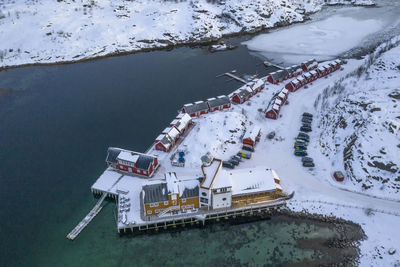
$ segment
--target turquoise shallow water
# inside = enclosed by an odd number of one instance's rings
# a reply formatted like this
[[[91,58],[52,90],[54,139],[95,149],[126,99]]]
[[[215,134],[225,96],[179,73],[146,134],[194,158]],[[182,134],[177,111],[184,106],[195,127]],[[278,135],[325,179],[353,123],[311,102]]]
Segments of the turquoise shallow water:
[[[0,266],[81,266],[180,265],[265,264],[290,260],[295,262],[314,255],[313,251],[301,250],[295,246],[295,239],[314,232],[323,234],[329,228],[307,230],[301,225],[290,225],[274,220],[231,226],[219,225],[173,233],[120,238],[117,233],[113,212],[113,202],[107,205],[74,243],[64,237],[86,214],[95,203],[89,188],[105,168],[105,153],[108,146],[116,146],[143,152],[171,120],[183,104],[230,92],[240,84],[214,76],[235,68],[240,73],[267,73],[258,58],[252,57],[244,47],[229,52],[210,54],[201,49],[182,48],[169,51],[154,52],[106,59],[71,65],[21,68],[0,72],[0,88],[12,88],[12,93],[0,98],[0,225]],[[288,233],[299,232],[294,237]]]

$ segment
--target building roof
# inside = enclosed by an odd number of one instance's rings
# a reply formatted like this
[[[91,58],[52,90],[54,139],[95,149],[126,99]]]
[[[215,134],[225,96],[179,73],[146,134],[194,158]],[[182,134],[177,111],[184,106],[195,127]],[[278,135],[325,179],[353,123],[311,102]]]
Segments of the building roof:
[[[165,147],[168,151],[171,145],[172,147],[172,141],[170,137],[166,134],[162,134],[155,140],[163,144],[164,148]]]
[[[245,99],[251,95],[251,90],[249,93],[249,91],[245,89],[241,89],[238,93],[237,91],[237,95],[240,97],[238,98]]]
[[[106,162],[113,163],[117,163],[117,158],[119,154],[122,150],[122,149],[111,147],[109,147],[107,151],[107,153]]]
[[[282,106],[282,102],[279,98],[275,98],[274,104],[275,102],[275,104],[280,106],[281,104]]]
[[[148,170],[150,166],[150,164],[154,161],[155,157],[148,155],[142,154],[138,154],[139,156],[135,164],[136,168],[144,170]]]
[[[278,97],[283,98],[281,99],[286,98],[286,94],[285,94],[282,92],[281,91],[278,95]]]
[[[204,174],[204,178],[201,184],[201,187],[208,189],[211,188],[215,177],[221,168],[222,162],[222,160],[213,158],[215,159],[212,159],[211,164],[207,166],[203,165],[201,166],[203,174]]]
[[[278,104],[274,104],[272,108],[274,110],[280,111],[278,110],[280,110],[280,106]]]
[[[208,110],[208,106],[207,106],[206,102],[202,101],[198,101],[194,103],[196,104],[186,105],[184,106],[186,113],[193,114],[191,113],[196,113],[201,111]]]
[[[283,88],[281,92],[287,95],[289,93],[288,89],[284,88]]]
[[[182,132],[188,125],[192,120],[192,118],[186,113],[179,119],[174,120],[171,124],[175,125],[175,126],[179,132]]]
[[[316,62],[318,64],[316,60],[315,59],[312,59],[308,60],[304,62],[301,63],[307,66],[307,68],[311,65],[315,64]]]
[[[174,127],[171,127],[167,133],[168,136],[174,141],[175,141],[175,139],[179,138],[180,134],[178,130]]]
[[[165,183],[158,183],[160,184],[155,184],[145,185],[142,187],[143,191],[143,199],[145,204],[153,203],[157,202],[168,201],[168,195],[167,184]]]
[[[139,157],[138,155],[133,153],[134,152],[122,151],[121,151],[118,156],[117,159],[126,161],[136,163]]]
[[[255,141],[257,137],[260,133],[261,129],[259,126],[255,125],[254,126],[247,130],[244,135],[243,138],[244,139],[248,139],[248,138],[253,141]]]
[[[207,102],[210,108],[213,108],[225,105],[230,103],[229,97],[228,97],[224,95],[223,96],[219,96],[216,98],[211,98],[207,100]]]
[[[191,187],[185,186],[183,190],[183,192],[181,192],[181,194],[180,198],[189,198],[198,197],[199,195],[199,181],[197,181],[197,185],[195,187]],[[184,184],[187,182],[180,182]]]
[[[274,81],[279,80],[285,79],[288,75],[288,72],[283,70],[278,70],[280,71],[273,72],[268,75],[271,75]]]
[[[277,188],[281,189],[280,185],[276,183],[274,179],[276,172],[266,168],[262,167],[256,167],[258,168],[253,168],[233,170],[228,172],[228,174],[232,184],[232,196],[251,194],[271,191],[275,191]]]
[[[262,79],[258,79],[253,85],[252,88],[255,90],[260,87],[264,85],[264,81]]]

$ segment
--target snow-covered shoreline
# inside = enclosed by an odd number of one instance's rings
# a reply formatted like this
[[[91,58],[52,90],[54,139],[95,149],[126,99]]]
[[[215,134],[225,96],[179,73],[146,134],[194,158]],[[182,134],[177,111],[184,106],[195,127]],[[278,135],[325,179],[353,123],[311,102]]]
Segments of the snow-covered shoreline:
[[[304,21],[305,14],[319,11],[326,3],[321,0],[306,1],[262,0],[252,1],[248,0],[244,1],[231,0],[212,3],[205,1],[170,2],[160,1],[89,1],[85,0],[77,1],[62,1],[56,2],[43,0],[29,3],[10,1],[4,2],[0,9],[0,68],[7,68],[39,64],[51,64],[70,63],[111,56],[173,47],[183,45],[207,44],[227,36],[259,32],[263,30]],[[373,5],[373,1],[358,0],[352,1],[341,0],[328,2],[332,4]]]

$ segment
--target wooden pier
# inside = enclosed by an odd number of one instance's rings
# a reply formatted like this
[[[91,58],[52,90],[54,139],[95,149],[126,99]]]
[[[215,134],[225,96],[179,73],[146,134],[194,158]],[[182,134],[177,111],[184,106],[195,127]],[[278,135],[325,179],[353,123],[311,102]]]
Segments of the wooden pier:
[[[101,205],[107,196],[107,193],[103,193],[103,194],[96,204],[92,209],[78,225],[66,236],[68,239],[73,240],[77,237],[80,233],[100,211],[101,211],[102,207]]]
[[[245,84],[248,83],[248,82],[241,78],[229,72],[228,72],[221,74],[216,76],[216,77],[227,76],[231,77],[231,78],[236,80]]]
[[[283,69],[285,68],[278,65],[272,63],[268,61],[265,61],[263,62],[264,66],[268,67],[271,66],[275,67],[279,69]]]

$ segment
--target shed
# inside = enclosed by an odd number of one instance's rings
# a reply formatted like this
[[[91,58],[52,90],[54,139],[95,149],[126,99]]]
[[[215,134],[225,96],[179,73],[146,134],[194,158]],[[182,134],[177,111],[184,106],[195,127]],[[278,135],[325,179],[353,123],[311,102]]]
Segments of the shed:
[[[280,106],[278,105],[272,105],[272,107],[271,108],[267,110],[266,115],[265,113],[266,118],[273,119],[278,119],[280,110]]]
[[[252,147],[254,147],[256,143],[260,140],[261,134],[261,128],[258,126],[253,126],[253,127],[247,130],[244,135],[242,140],[243,144]]]

